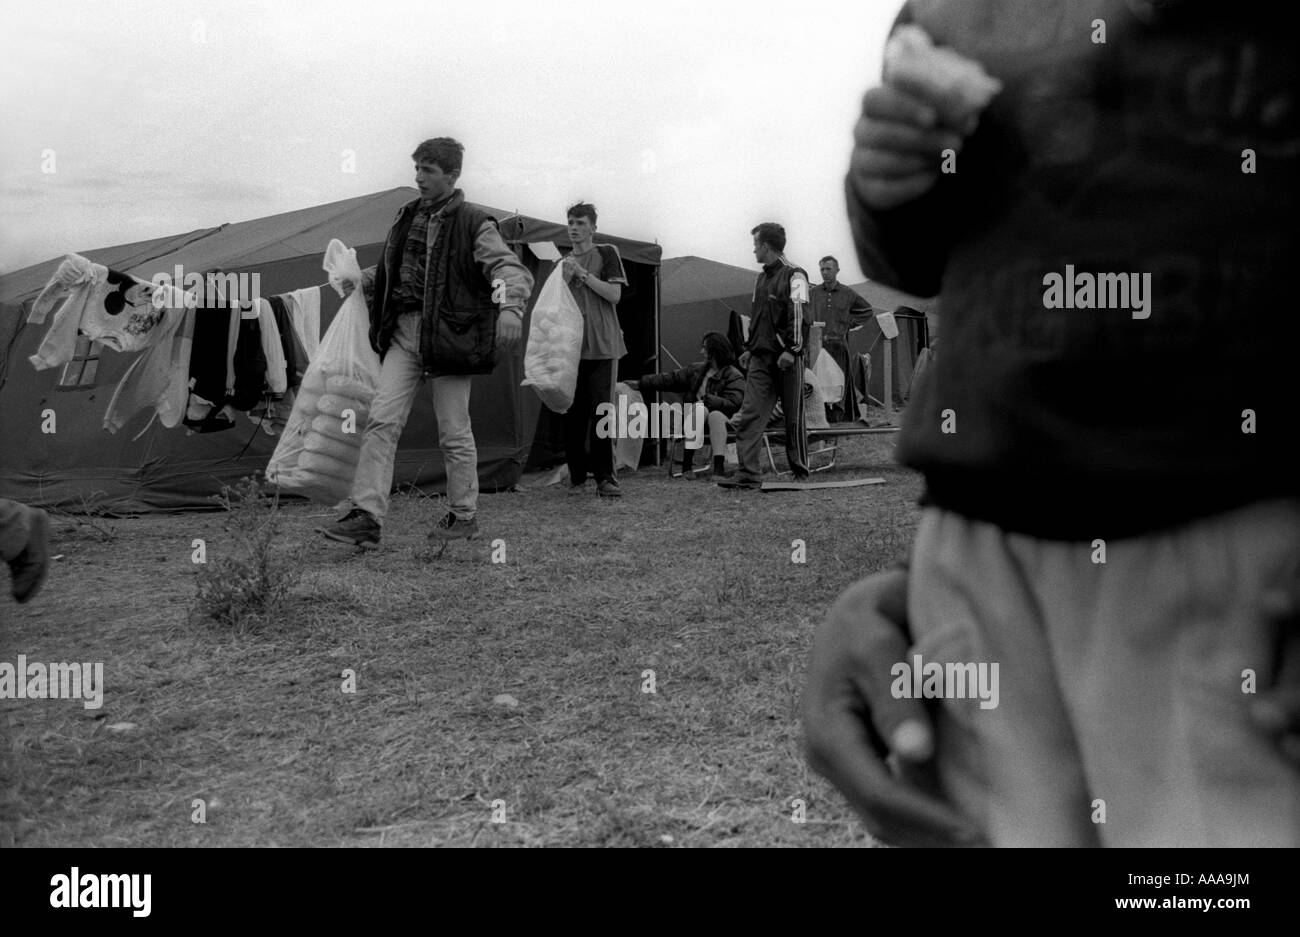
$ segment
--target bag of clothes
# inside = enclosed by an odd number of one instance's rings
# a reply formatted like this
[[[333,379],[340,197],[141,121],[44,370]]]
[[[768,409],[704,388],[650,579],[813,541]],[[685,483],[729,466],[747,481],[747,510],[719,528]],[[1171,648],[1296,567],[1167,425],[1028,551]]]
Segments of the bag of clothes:
[[[583,316],[563,276],[563,267],[558,263],[544,285],[533,308],[524,361],[525,378],[521,386],[532,386],[544,405],[557,414],[567,413],[574,399],[585,328]]]
[[[355,285],[322,340],[305,374],[293,409],[266,471],[266,479],[283,490],[331,505],[347,499],[356,472],[362,439],[379,377],[380,362],[368,339],[369,317],[361,285],[361,272],[354,252],[337,240],[331,240],[325,254],[324,268],[330,275],[330,282],[342,296],[344,280]]]

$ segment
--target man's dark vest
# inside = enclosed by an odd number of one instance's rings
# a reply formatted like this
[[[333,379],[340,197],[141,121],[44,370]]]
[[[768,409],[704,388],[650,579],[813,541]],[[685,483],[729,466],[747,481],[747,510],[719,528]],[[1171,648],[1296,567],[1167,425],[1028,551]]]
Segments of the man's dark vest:
[[[495,368],[498,306],[493,301],[493,289],[473,255],[477,233],[486,220],[497,226],[497,220],[476,206],[465,203],[459,190],[453,197],[452,210],[444,215],[432,252],[434,265],[426,271],[425,296],[420,332],[420,358],[425,370],[436,375],[488,374]],[[380,308],[371,315],[374,347],[382,355],[386,354],[396,330],[399,311],[391,305],[389,295],[402,249],[418,205],[418,199],[404,206],[388,236],[381,263],[376,268],[373,303]]]

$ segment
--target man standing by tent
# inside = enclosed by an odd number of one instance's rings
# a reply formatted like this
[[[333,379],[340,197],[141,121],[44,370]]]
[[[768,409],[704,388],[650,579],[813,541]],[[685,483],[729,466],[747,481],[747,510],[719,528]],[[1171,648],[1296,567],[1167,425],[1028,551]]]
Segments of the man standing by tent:
[[[837,282],[839,267],[837,258],[827,255],[818,263],[823,282],[811,289],[811,318],[824,324],[822,344],[823,351],[829,353],[844,375],[844,395],[840,403],[829,406],[831,422],[852,421],[857,418],[851,378],[849,352],[847,335],[851,325],[873,313],[870,304],[850,288]]]
[[[357,545],[376,546],[387,511],[397,445],[420,383],[427,376],[432,378],[432,394],[446,469],[449,510],[428,535],[443,542],[477,537],[477,451],[468,413],[472,375],[493,372],[498,346],[513,348],[520,338],[525,306],[532,289],[533,278],[502,239],[495,219],[466,201],[456,184],[462,168],[463,146],[451,138],[436,138],[420,143],[413,155],[420,198],[404,205],[388,235],[379,265],[362,272],[370,315],[370,341],[382,361],[379,382],[363,438],[357,472],[351,491],[352,510],[330,527],[318,529],[328,538]]]
[[[783,253],[787,238],[783,226],[768,221],[752,229],[754,256],[763,269],[757,280],[753,296],[750,328],[740,365],[747,370],[744,402],[736,419],[737,451],[740,467],[735,476],[718,480],[717,484],[723,488],[760,489],[762,436],[778,397],[781,401],[784,415],[787,460],[797,482],[808,478],[803,391],[803,351],[809,337],[810,323],[804,309],[810,294],[806,272],[788,262]]]
[[[619,497],[623,494],[614,474],[613,440],[598,433],[597,408],[603,403],[614,404],[614,380],[618,360],[627,353],[617,315],[616,308],[627,280],[617,249],[612,245],[594,245],[597,215],[595,205],[577,202],[566,211],[568,232],[573,248],[563,262],[566,279],[583,314],[585,329],[574,402],[563,418],[565,451],[570,475],[570,492],[584,492],[589,474],[596,479],[598,494],[603,497]]]

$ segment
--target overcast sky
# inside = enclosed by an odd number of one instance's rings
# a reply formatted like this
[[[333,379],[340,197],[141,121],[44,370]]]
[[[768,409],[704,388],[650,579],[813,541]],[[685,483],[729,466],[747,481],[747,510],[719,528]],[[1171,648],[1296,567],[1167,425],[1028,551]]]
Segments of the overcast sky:
[[[407,2],[403,0],[231,2],[12,0],[5,5],[7,51],[0,59],[0,271],[7,272],[57,255],[270,215],[414,183],[409,155],[421,139],[449,134],[467,146],[461,185],[470,200],[559,221],[566,206],[581,198],[597,204],[602,231],[661,243],[665,257],[692,254],[752,267],[749,228],[770,219],[786,225],[791,260],[810,267],[826,252],[840,256],[844,281],[861,280],[845,219],[842,186],[860,95],[879,75],[883,41],[902,0],[627,2]]]

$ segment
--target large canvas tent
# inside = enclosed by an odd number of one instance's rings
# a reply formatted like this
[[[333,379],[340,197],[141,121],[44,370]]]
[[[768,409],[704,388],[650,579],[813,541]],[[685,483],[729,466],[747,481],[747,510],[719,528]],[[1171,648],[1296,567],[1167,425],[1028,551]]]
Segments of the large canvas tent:
[[[210,496],[239,478],[264,469],[277,441],[242,416],[234,429],[214,434],[190,434],[182,427],[167,430],[156,422],[139,436],[150,416],[141,412],[115,435],[101,428],[104,414],[115,387],[136,356],[91,347],[98,354],[93,383],[63,387],[63,367],[36,372],[28,362],[49,326],[25,323],[32,302],[58,266],[59,258],[0,277],[0,495],[38,506],[91,507],[120,513],[213,508]],[[419,195],[413,188],[403,187],[297,211],[157,239],[78,253],[98,263],[146,280],[158,273],[199,272],[216,267],[232,273],[258,273],[262,296],[323,284],[322,253],[331,237],[356,248],[362,267],[375,263],[399,207]],[[493,374],[474,378],[470,409],[479,453],[480,486],[487,492],[515,484],[532,454],[538,435],[540,405],[534,392],[523,387],[521,350],[501,360]],[[629,351],[625,367],[653,358],[657,344],[657,281],[660,247],[641,241],[598,235],[596,241],[618,246],[631,284],[618,310]],[[399,444],[394,483],[438,488],[446,482],[432,405],[426,390],[418,398]],[[570,248],[564,225],[483,206],[499,220],[503,235],[534,274],[538,289],[554,265],[539,259],[526,245],[549,241],[565,252]],[[334,291],[321,290],[322,333],[342,304]],[[53,411],[55,432],[47,433],[46,411]]]
[[[758,269],[739,267],[695,256],[663,259],[661,270],[660,346],[662,367],[666,369],[698,359],[699,340],[706,331],[727,332],[731,312],[749,316]],[[895,404],[903,403],[903,394],[910,384],[916,360],[923,345],[924,319],[898,318],[900,336],[893,343],[893,379]],[[872,369],[868,392],[879,401],[883,400],[884,341],[879,327],[873,317],[861,328],[849,333],[850,354],[867,354],[872,360]],[[914,297],[879,283],[868,281],[849,287],[867,300],[876,312],[895,312],[901,309],[912,309],[922,316],[931,312],[934,300]],[[815,284],[820,281],[814,270],[809,270]]]

